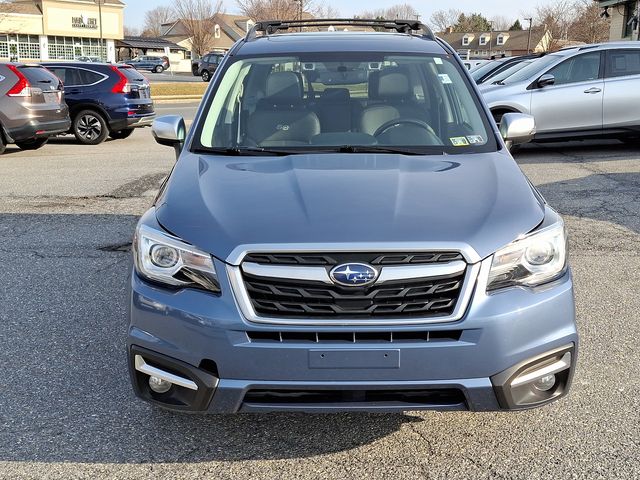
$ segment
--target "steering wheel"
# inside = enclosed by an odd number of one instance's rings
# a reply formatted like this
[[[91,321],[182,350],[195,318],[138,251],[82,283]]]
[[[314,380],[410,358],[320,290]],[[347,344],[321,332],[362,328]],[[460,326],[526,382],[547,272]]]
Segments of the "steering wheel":
[[[435,135],[435,133],[431,127],[425,122],[421,120],[415,119],[397,119],[386,122],[377,129],[373,135],[374,137],[378,137],[392,128],[396,128],[403,125],[409,125],[416,126],[425,130],[431,135]]]

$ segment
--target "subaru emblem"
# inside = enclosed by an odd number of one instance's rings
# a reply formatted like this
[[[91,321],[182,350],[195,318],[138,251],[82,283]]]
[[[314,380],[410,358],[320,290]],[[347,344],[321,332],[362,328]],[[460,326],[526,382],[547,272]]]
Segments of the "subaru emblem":
[[[358,263],[349,263],[339,265],[332,269],[330,273],[330,277],[333,282],[339,285],[348,286],[365,286],[374,283],[378,277],[378,272],[376,269],[369,265]]]

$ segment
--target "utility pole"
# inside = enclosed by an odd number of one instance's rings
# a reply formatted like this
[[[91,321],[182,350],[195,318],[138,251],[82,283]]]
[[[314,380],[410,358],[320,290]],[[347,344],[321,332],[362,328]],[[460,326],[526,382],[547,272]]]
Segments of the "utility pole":
[[[532,31],[532,18],[525,18],[525,20],[529,22],[528,40],[527,47],[527,54],[531,53],[530,52],[531,37]]]
[[[100,56],[102,60],[106,60],[107,59],[103,57],[102,53],[104,45],[103,36],[102,14],[101,6],[104,0],[94,0],[97,2],[99,10],[99,22],[100,44]]]
[[[489,39],[489,57],[488,55],[489,60],[491,60],[492,54],[492,44],[493,36],[492,38],[493,30],[493,21],[489,21],[490,26]]]

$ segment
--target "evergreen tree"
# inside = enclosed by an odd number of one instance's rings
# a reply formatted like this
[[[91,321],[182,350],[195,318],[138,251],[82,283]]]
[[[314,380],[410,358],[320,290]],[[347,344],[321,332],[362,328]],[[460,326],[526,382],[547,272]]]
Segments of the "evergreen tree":
[[[523,29],[523,28],[518,18],[514,23],[509,29],[509,31],[522,31]]]

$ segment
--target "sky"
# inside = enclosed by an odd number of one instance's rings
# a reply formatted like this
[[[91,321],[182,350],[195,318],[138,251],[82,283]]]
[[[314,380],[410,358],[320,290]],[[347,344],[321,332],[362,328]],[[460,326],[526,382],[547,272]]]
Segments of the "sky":
[[[523,19],[528,12],[532,12],[538,3],[543,3],[538,0],[523,0],[519,1],[507,0],[485,0],[481,2],[474,0],[455,0],[451,2],[439,2],[424,0],[347,0],[325,0],[325,3],[337,8],[341,15],[350,17],[364,10],[373,10],[388,7],[398,3],[411,3],[422,15],[422,20],[428,20],[434,10],[453,8],[471,13],[478,12],[489,18],[499,15],[514,19],[518,18]],[[126,4],[125,15],[125,25],[133,27],[141,27],[144,21],[144,12],[160,5],[172,5],[172,0],[124,0]],[[224,0],[223,7],[226,13],[237,13],[236,0]]]

